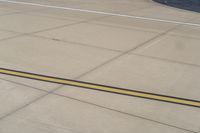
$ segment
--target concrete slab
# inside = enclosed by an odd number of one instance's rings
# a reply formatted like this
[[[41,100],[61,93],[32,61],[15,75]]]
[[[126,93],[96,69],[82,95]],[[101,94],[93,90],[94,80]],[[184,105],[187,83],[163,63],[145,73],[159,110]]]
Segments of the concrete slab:
[[[49,17],[57,19],[64,19],[78,21],[86,21],[98,19],[104,17],[106,17],[106,15],[97,14],[91,13],[86,13],[79,11],[62,10],[58,9],[43,9],[45,10],[35,11],[30,13],[30,15],[34,15],[39,16]]]
[[[13,112],[19,108],[27,104],[33,100],[36,99],[41,96],[45,94],[45,93],[31,88],[22,86],[12,83],[5,81],[0,79],[0,87],[1,85],[0,94],[0,104],[2,105],[0,109],[0,119],[4,116]],[[0,130],[1,132],[1,128]]]
[[[0,15],[4,15],[9,14],[16,12],[17,11],[11,10],[1,9],[0,7]]]
[[[174,127],[182,129],[187,129],[191,131],[198,132],[199,130],[199,125],[200,119],[198,113],[199,115],[199,109],[197,108],[195,109],[190,107],[186,107],[181,105],[173,105],[173,104],[156,101],[153,101],[145,99],[131,97],[104,92],[98,92],[82,88],[67,86],[65,86],[55,92],[57,94],[82,101],[104,108],[125,113],[131,116],[131,117],[138,118],[145,120],[147,120],[156,124],[160,123],[162,125],[174,126]]]
[[[185,63],[197,65],[200,65],[199,58],[200,57],[199,50],[198,51],[199,47],[200,40],[198,39],[185,37],[172,35],[167,35],[154,41],[142,48],[141,48],[134,52],[132,53],[137,53],[143,55],[161,58]]]
[[[117,3],[119,2],[107,3],[108,2],[103,3],[105,2],[100,3],[100,2],[98,3],[90,3],[84,4],[77,6],[78,8],[83,9],[101,11],[107,12],[118,13],[123,13],[134,10],[138,9],[139,7],[132,6],[134,5],[132,4],[125,4],[122,2]]]
[[[17,0],[18,3],[9,1],[0,2],[0,68],[5,68],[58,77],[62,78],[73,79],[131,89],[185,98],[200,100],[199,93],[200,86],[199,81],[200,72],[199,65],[199,26],[199,14],[174,8],[161,5],[150,0],[89,0],[85,1],[81,0],[23,0],[27,3],[19,3],[22,0]],[[0,133],[36,133],[120,133],[130,133],[134,132],[141,133],[147,132],[152,133],[196,133],[200,131],[200,113],[198,108],[151,100],[83,89],[84,88],[73,87],[21,78],[0,74],[0,103],[2,106],[0,109]]]
[[[146,21],[139,19],[130,18],[126,18],[126,17],[122,19],[122,18],[118,16],[114,16],[112,17],[108,17],[92,21],[91,23],[95,23],[104,25],[120,27],[129,29],[145,31],[150,32],[155,32],[162,33],[167,31],[177,26],[177,24],[170,23],[166,23],[153,21]]]
[[[19,35],[19,34],[11,32],[4,31],[0,31],[0,40],[12,37]]]
[[[33,6],[29,5],[31,6],[21,5],[23,4],[17,4],[5,2],[0,2],[0,9],[13,10],[21,12],[25,12],[30,11],[43,9],[43,7],[39,7]]]
[[[181,26],[170,32],[169,34],[176,35],[184,36],[185,37],[200,38],[200,27],[194,26],[182,25],[184,26]],[[200,24],[200,20],[198,16],[197,18],[189,22],[193,23]]]
[[[68,78],[74,78],[88,71],[118,55],[120,53],[111,51],[94,48],[80,45],[60,42],[51,40],[27,36],[22,37],[0,42],[0,51],[1,57],[0,55],[0,60],[7,63],[12,64],[12,65],[3,65],[7,68],[11,68],[14,69],[12,66],[20,66],[22,71],[32,71],[33,73],[44,74],[51,76],[58,76]],[[21,79],[16,81],[18,82],[27,83],[32,86],[34,82],[30,84]],[[50,89],[47,87],[42,87],[46,90]],[[35,87],[39,87],[36,83]],[[8,75],[6,78],[10,79]],[[16,53],[14,55],[11,53]]]
[[[159,60],[149,58],[135,55],[126,55],[114,61],[85,76],[81,77],[81,80],[96,83],[114,86],[124,88],[144,91],[152,93],[155,93],[188,98],[200,100],[199,93],[199,85],[200,87],[198,76],[199,78],[200,70],[198,67],[193,67],[185,65],[174,63],[167,62]]]
[[[80,24],[72,26],[57,29],[49,31],[37,33],[36,35],[42,36],[50,38],[53,38],[61,40],[75,42],[83,44],[87,44],[93,46],[115,50],[124,51],[126,51],[135,47],[149,40],[157,35],[158,35],[158,33],[139,31],[140,30],[126,29],[116,27],[112,27],[101,25],[90,23],[83,23],[85,24]]]
[[[33,104],[25,109],[6,119],[0,122],[0,129],[2,133],[13,132],[14,129],[20,132],[24,132],[28,131],[33,132],[42,131],[46,132],[49,131],[45,128],[49,127],[56,132],[56,128],[60,128],[61,133],[66,132],[84,132],[91,133],[96,132],[107,133],[111,132],[122,133],[131,133],[135,131],[139,133],[147,132],[153,132],[157,133],[161,132],[170,133],[186,133],[186,131],[161,125],[162,124],[155,124],[151,122],[137,118],[134,118],[123,114],[93,106],[85,103],[81,103],[77,101],[53,95],[50,95],[45,98]],[[40,122],[43,126],[36,124]],[[24,128],[20,128],[22,124]],[[51,106],[48,105],[50,102]],[[9,128],[6,126],[9,125]],[[19,126],[16,125],[21,125]]]
[[[41,30],[45,30],[46,29],[55,27],[65,25],[74,23],[74,21],[68,20],[58,20],[50,18],[41,17],[39,16],[35,16],[20,14],[14,14],[12,15],[0,16],[0,21],[1,21],[0,25],[0,29],[8,30],[12,31],[25,33],[36,32]]]
[[[50,5],[61,6],[66,5],[71,7],[72,6],[80,5],[82,3],[86,3],[84,2],[83,2],[75,0],[66,0],[68,1],[64,0],[55,0],[57,1],[53,0],[30,0],[26,1],[23,2],[35,3],[40,4]],[[15,1],[21,2],[21,0],[17,0]]]

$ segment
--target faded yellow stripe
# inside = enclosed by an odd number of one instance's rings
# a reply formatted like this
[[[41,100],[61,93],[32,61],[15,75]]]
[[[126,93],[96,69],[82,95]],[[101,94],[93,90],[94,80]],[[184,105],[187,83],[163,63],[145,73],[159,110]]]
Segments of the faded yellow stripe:
[[[179,104],[184,104],[186,105],[200,107],[200,102],[198,102],[190,100],[184,100],[177,98],[173,98],[165,96],[159,96],[155,94],[148,94],[140,92],[136,92],[127,90],[123,90],[113,87],[109,87],[98,85],[96,85],[88,83],[83,83],[76,81],[72,81],[65,79],[59,79],[50,77],[34,75],[35,74],[30,74],[21,72],[17,72],[10,70],[8,70],[0,69],[0,73],[7,74],[15,76],[21,76],[26,78],[30,78],[34,79],[41,80],[49,82],[53,82],[61,84],[65,84],[70,85],[77,86],[85,88],[95,89],[96,90],[105,91],[122,94],[125,95],[135,96],[140,97],[153,99],[167,102],[171,102]]]

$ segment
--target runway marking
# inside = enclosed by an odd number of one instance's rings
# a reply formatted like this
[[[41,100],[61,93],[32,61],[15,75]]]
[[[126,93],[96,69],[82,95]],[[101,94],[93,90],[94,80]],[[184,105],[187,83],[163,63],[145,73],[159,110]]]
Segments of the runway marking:
[[[109,86],[91,83],[68,79],[61,78],[50,76],[36,74],[27,72],[12,70],[10,69],[0,68],[0,74],[3,74],[18,77],[29,79],[37,80],[41,81],[48,82],[65,85],[74,86],[78,87],[92,90],[101,91],[123,95],[129,96],[142,98],[147,99],[155,100],[165,102],[183,105],[195,107],[200,108],[200,101],[189,99],[177,97],[170,96],[157,94],[153,93],[145,92],[134,90],[127,89]]]
[[[4,0],[0,0],[0,2],[4,2],[8,3],[19,4],[35,6],[43,7],[48,8],[60,9],[65,10],[79,11],[82,12],[98,14],[105,15],[114,16],[130,18],[137,19],[152,21],[168,23],[178,24],[191,26],[195,26],[200,27],[200,24],[194,23],[183,22],[179,21],[167,20],[155,18],[146,17],[130,15],[115,13],[106,12],[100,11],[91,10],[83,9],[74,8],[66,7],[56,6],[43,4],[33,3],[26,2],[20,1],[16,1]]]

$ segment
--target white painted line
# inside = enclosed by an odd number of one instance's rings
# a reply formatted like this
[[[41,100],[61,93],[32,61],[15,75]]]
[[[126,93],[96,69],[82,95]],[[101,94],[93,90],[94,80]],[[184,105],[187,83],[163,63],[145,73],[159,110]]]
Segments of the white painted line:
[[[168,23],[179,24],[183,25],[196,26],[200,27],[200,24],[195,23],[191,23],[178,21],[168,20],[153,18],[139,16],[135,16],[123,14],[114,13],[106,12],[92,10],[82,9],[74,8],[66,7],[56,6],[43,4],[33,3],[26,2],[20,1],[16,1],[4,0],[0,0],[0,2],[3,2],[17,4],[21,4],[25,5],[38,6],[48,8],[60,9],[65,10],[77,11],[91,13],[105,15],[114,16],[123,17],[137,19],[152,21],[161,22]]]

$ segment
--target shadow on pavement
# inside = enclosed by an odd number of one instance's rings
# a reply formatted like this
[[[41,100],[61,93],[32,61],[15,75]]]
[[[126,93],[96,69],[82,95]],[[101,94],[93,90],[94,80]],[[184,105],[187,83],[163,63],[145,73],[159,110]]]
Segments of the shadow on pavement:
[[[163,4],[169,5],[167,6],[171,6],[183,9],[197,12],[200,12],[200,0],[152,0]]]

